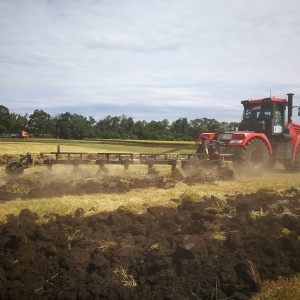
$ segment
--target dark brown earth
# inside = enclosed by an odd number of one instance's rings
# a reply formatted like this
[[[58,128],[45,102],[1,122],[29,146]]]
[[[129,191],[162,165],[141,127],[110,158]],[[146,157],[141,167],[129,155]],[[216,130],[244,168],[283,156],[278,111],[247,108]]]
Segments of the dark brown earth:
[[[262,281],[275,279],[281,276],[290,276],[300,271],[300,189],[291,188],[282,192],[262,190],[252,194],[237,194],[227,197],[226,201],[213,197],[204,199],[200,202],[194,202],[187,199],[182,203],[178,200],[178,205],[174,208],[158,207],[149,207],[146,213],[135,214],[121,206],[114,212],[96,214],[85,218],[83,209],[78,208],[74,215],[62,216],[54,214],[46,216],[48,222],[39,222],[37,215],[26,209],[21,211],[18,216],[7,215],[7,223],[0,223],[0,299],[247,299],[258,290]],[[108,191],[113,187],[114,191],[125,192],[143,183],[145,187],[150,186],[167,188],[176,183],[176,178],[164,178],[159,176],[155,179],[128,180],[125,184],[120,178],[108,178],[100,183],[94,180],[85,180],[78,189],[79,181],[67,187],[60,181],[53,181],[39,189],[30,182],[26,186],[31,186],[26,192],[26,198],[34,197],[43,192],[48,196],[69,194]],[[7,185],[1,187],[1,202],[21,196],[23,192],[8,190]],[[15,178],[10,183],[20,182],[25,186],[29,179]]]

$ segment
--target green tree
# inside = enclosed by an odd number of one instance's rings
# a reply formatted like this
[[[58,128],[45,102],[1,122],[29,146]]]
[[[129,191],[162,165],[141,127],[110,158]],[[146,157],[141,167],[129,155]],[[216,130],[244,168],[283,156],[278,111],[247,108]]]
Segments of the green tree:
[[[61,114],[59,115],[54,118],[55,122],[55,136],[58,138],[66,139],[70,139],[72,138],[71,121],[71,113],[67,112],[63,114]]]
[[[13,131],[14,125],[14,121],[15,121],[13,116],[10,112],[8,108],[2,105],[0,105],[0,134],[11,134]]]
[[[208,129],[206,125],[203,121],[202,119],[194,119],[189,122],[190,126],[190,134],[193,140],[196,140],[201,133],[208,132]]]
[[[93,116],[92,118],[91,115],[87,121],[86,132],[86,138],[94,138],[98,137],[98,134],[97,129],[95,125],[96,125],[96,121]]]
[[[237,129],[239,123],[237,122],[230,122],[229,124],[228,122],[225,128],[225,130],[229,130],[234,131]]]
[[[28,131],[28,115],[26,114],[23,116],[19,114],[12,113],[12,116],[14,120],[13,131],[13,132],[17,134],[18,133],[22,130]]]
[[[171,135],[169,121],[166,119],[162,120],[164,121],[151,121],[146,127],[148,130],[148,134],[152,134],[149,136],[153,135],[151,139],[162,140],[172,140],[173,138],[172,133]]]
[[[192,140],[192,138],[190,132],[190,127],[187,118],[181,118],[175,121],[174,121],[170,127],[170,131],[171,131],[174,137],[174,140],[187,140],[185,141]]]
[[[147,123],[144,119],[143,121],[139,121],[135,122],[133,130],[133,136],[137,139],[142,140],[146,139],[146,127]]]
[[[96,127],[97,133],[100,138],[113,138],[118,139],[116,138],[129,139],[140,139],[144,134],[144,129],[145,121],[135,123],[132,117],[127,118],[125,115],[120,116],[116,116],[112,117],[110,115],[102,119],[98,122],[95,127]]]
[[[202,118],[201,120],[203,123],[207,128],[208,132],[218,132],[216,133],[220,132],[221,126],[220,128],[220,123],[214,119]]]
[[[128,119],[125,115],[121,115],[123,116],[120,118],[119,128],[121,129],[119,132],[122,138],[125,139],[129,139],[133,138],[133,129],[135,124],[133,120],[133,118],[129,117]]]
[[[77,114],[73,114],[72,116],[71,114],[71,122],[72,138],[75,139],[81,139],[89,137],[89,133],[91,129],[91,119],[89,120],[85,117],[81,115]]]
[[[35,135],[36,137],[49,136],[53,136],[54,132],[54,121],[50,115],[42,110],[34,110],[33,115],[32,113],[29,117],[28,124],[28,129],[30,133]]]
[[[145,135],[144,139],[157,140],[161,140],[162,138],[162,127],[160,122],[154,121],[148,122],[145,128]]]
[[[69,139],[81,139],[86,138],[90,129],[91,123],[92,121],[93,123],[93,119],[88,120],[87,118],[81,115],[76,114],[72,114],[68,112],[66,112],[66,113],[58,115],[55,119],[56,129],[56,135],[58,138]]]

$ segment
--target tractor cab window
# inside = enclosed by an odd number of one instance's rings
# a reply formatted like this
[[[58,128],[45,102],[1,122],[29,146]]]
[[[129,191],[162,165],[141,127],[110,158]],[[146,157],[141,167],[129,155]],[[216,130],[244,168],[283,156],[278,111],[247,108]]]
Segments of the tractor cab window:
[[[271,106],[267,105],[269,106],[263,105],[265,106],[259,105],[255,106],[251,106],[245,107],[244,114],[244,118],[245,120],[256,119],[266,119],[271,118],[272,114],[272,110]]]
[[[284,117],[284,107],[281,105],[276,104],[274,108],[274,132],[282,132],[282,128],[284,127],[285,118]]]
[[[275,122],[280,123],[282,122],[283,118],[282,111],[280,110],[275,110]]]

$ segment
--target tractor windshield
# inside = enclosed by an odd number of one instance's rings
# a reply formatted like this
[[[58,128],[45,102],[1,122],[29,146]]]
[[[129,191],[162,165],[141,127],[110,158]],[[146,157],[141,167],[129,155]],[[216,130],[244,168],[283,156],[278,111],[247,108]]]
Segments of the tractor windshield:
[[[272,117],[272,106],[270,105],[256,105],[254,106],[245,106],[243,119],[245,120],[256,119],[267,119]]]

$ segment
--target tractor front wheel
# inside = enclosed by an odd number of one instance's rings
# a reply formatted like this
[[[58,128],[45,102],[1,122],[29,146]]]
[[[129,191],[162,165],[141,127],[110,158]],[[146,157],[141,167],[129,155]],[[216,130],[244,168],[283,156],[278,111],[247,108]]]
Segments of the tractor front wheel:
[[[265,172],[268,168],[270,160],[270,153],[268,148],[266,144],[260,139],[254,138],[247,143],[240,151],[239,155],[237,155],[237,163],[244,169],[242,170],[250,174],[261,174]]]

